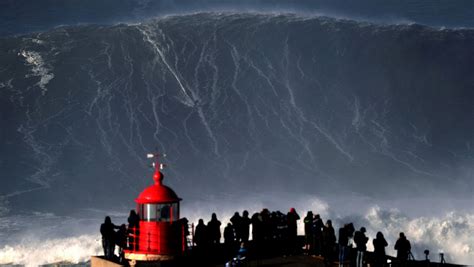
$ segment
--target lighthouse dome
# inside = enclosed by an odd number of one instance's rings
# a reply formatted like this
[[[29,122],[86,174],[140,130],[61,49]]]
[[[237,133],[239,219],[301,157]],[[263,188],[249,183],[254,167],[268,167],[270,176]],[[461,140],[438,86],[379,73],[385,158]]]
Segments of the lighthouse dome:
[[[155,184],[144,189],[135,201],[139,204],[166,203],[171,203],[178,202],[181,200],[173,190],[167,186],[162,185],[163,175],[160,171],[155,172],[153,177],[155,182]]]

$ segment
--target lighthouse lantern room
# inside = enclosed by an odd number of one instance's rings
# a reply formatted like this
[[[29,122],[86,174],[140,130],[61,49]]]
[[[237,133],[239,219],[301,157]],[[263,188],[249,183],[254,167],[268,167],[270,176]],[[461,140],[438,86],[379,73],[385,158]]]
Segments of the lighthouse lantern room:
[[[139,219],[138,229],[132,229],[132,238],[133,242],[125,252],[125,257],[131,261],[155,261],[172,259],[177,256],[181,255],[184,251],[186,246],[185,227],[187,227],[187,223],[180,219],[180,202],[181,200],[171,188],[163,184],[163,175],[161,171],[163,166],[159,161],[159,154],[149,154],[147,158],[153,158],[154,173],[153,177],[154,183],[141,192],[136,200]]]

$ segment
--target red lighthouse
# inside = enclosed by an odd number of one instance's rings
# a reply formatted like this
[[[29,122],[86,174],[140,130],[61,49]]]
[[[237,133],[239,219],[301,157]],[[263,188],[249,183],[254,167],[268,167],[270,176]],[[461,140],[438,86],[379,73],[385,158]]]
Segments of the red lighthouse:
[[[148,158],[154,158],[154,174],[153,176],[154,184],[144,189],[135,200],[137,204],[137,210],[139,217],[139,225],[138,229],[133,229],[134,243],[130,246],[135,248],[130,250],[125,250],[125,258],[131,261],[132,266],[138,261],[154,261],[169,260],[181,255],[185,249],[186,240],[185,231],[186,223],[181,220],[179,216],[180,208],[179,203],[181,200],[171,188],[163,184],[163,175],[160,171],[163,165],[158,162],[158,154],[149,154]]]

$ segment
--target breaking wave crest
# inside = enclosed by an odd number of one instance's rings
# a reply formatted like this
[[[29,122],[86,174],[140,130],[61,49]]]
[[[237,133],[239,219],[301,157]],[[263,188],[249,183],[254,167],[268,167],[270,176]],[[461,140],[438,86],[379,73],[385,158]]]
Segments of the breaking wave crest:
[[[471,264],[474,262],[474,237],[472,234],[474,231],[474,214],[463,214],[455,212],[450,212],[440,217],[425,217],[411,218],[404,215],[398,210],[383,210],[379,207],[372,207],[367,213],[364,218],[368,224],[368,237],[375,237],[376,232],[381,230],[385,235],[389,244],[387,252],[395,256],[395,251],[393,247],[399,232],[404,232],[411,242],[413,254],[417,260],[424,259],[423,251],[429,248],[432,261],[438,261],[437,254],[444,253],[447,261],[452,263]],[[373,250],[371,242],[368,248]]]
[[[79,236],[66,238],[43,240],[38,240],[33,237],[24,240],[19,244],[11,246],[12,245],[7,245],[0,249],[0,264],[7,264],[12,263],[15,264],[22,264],[28,266],[35,266],[43,264],[59,262],[81,263],[89,261],[91,255],[98,255],[102,250],[98,235],[81,235]]]

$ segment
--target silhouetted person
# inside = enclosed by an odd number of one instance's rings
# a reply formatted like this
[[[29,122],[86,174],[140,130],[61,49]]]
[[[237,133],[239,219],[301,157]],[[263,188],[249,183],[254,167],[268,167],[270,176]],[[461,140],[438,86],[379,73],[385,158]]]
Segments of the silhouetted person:
[[[281,240],[283,237],[284,235],[286,238],[286,233],[282,233],[283,229],[287,227],[282,227],[281,216],[275,211],[270,214],[270,233],[271,239],[277,240]],[[286,224],[284,221],[283,224]]]
[[[352,222],[348,224],[347,225],[347,233],[349,238],[353,238],[353,237],[355,230],[353,223]]]
[[[131,249],[138,250],[138,246],[139,226],[139,217],[135,211],[136,210],[131,210],[128,219],[128,228],[129,244],[129,248]]]
[[[115,233],[114,229],[115,229],[119,228],[113,224],[110,217],[106,216],[103,224],[101,224],[100,230],[102,237],[102,244],[104,251],[104,255],[106,259],[113,259],[114,255],[115,243]]]
[[[230,219],[230,220],[235,231],[235,239],[237,242],[241,242],[242,238],[242,229],[241,222],[242,224],[242,219],[239,213],[237,212],[235,212],[233,216]]]
[[[299,216],[294,208],[291,208],[289,212],[287,214],[288,235],[294,237],[298,236],[297,235],[297,222],[300,218],[300,216]]]
[[[386,258],[385,249],[388,245],[388,244],[383,235],[381,232],[378,232],[375,239],[373,239],[374,253],[374,255],[375,267],[383,267],[386,263]]]
[[[316,214],[314,218],[313,224],[314,244],[314,249],[315,255],[321,255],[322,253],[322,231],[324,227],[324,224],[319,214]]]
[[[350,241],[353,237],[354,236],[355,228],[352,222],[348,224],[347,225],[347,233],[349,240],[347,252],[347,259],[351,260],[350,261],[350,265],[352,266],[355,266],[356,262],[356,250],[352,249],[352,245]],[[354,243],[353,241],[352,243]]]
[[[304,219],[305,240],[305,246],[308,253],[313,250],[313,219],[314,219],[312,211],[308,211],[306,216]]]
[[[124,254],[123,250],[126,248],[127,244],[127,229],[125,224],[122,224],[119,228],[119,229],[115,234],[115,243],[119,248],[119,262],[122,262],[124,259]]]
[[[260,212],[261,218],[262,226],[261,230],[263,239],[266,240],[271,240],[271,236],[273,231],[271,223],[270,211],[266,208],[265,208]]]
[[[399,235],[399,237],[395,244],[394,249],[397,250],[397,259],[401,262],[406,262],[410,253],[411,249],[411,247],[410,243],[405,236],[403,232],[402,231]]]
[[[210,240],[211,244],[219,244],[220,242],[221,234],[220,229],[221,223],[217,218],[216,214],[214,213],[213,212],[211,219],[208,223],[207,225],[208,229],[208,234],[209,238],[208,239]]]
[[[188,248],[188,236],[190,235],[189,228],[189,222],[187,218],[185,217],[183,217],[178,220],[178,222],[180,227],[182,227],[182,229],[184,237],[184,245],[186,251]]]
[[[359,267],[363,267],[363,265],[364,255],[367,248],[366,244],[368,241],[368,239],[365,234],[366,230],[365,227],[361,227],[360,230],[355,232],[354,237],[354,242],[356,245],[357,253],[356,262],[356,266]]]
[[[290,252],[295,252],[297,245],[297,222],[300,218],[300,216],[299,216],[294,208],[291,208],[286,217],[287,217],[287,226],[288,244],[290,248]]]
[[[204,223],[203,219],[199,219],[198,223],[195,229],[194,239],[194,243],[195,243],[197,248],[201,249],[207,246],[207,237],[208,236],[207,231],[207,227]]]
[[[249,230],[251,222],[251,220],[249,217],[249,212],[246,210],[243,211],[243,215],[241,218],[241,226],[240,224],[241,230],[241,236],[242,242],[246,243],[249,239]]]
[[[258,243],[262,241],[263,239],[263,230],[262,232],[263,225],[261,215],[261,214],[257,212],[253,214],[251,218],[252,228],[252,237],[254,241]]]
[[[344,263],[344,262],[347,258],[348,252],[348,245],[349,239],[348,228],[348,224],[345,224],[344,226],[339,229],[339,237],[338,241],[339,249],[339,267],[343,267]]]
[[[287,216],[281,212],[277,210],[276,214],[276,218],[277,226],[276,224],[277,230],[277,239],[278,239],[282,242],[286,242],[288,239],[289,233],[287,223]]]
[[[230,223],[228,223],[224,230],[224,242],[229,248],[232,247],[236,239],[233,225]]]
[[[327,220],[326,224],[323,230],[323,255],[325,259],[326,266],[329,266],[331,262],[332,264],[333,258],[333,257],[336,241],[335,231],[332,225],[332,221],[331,220]]]

